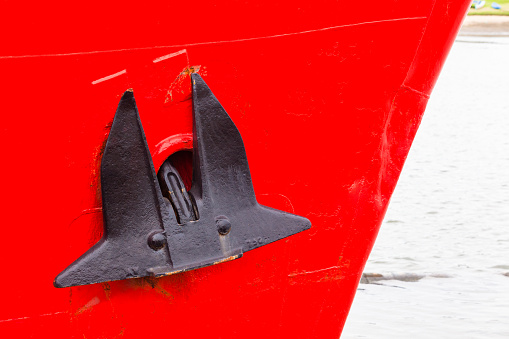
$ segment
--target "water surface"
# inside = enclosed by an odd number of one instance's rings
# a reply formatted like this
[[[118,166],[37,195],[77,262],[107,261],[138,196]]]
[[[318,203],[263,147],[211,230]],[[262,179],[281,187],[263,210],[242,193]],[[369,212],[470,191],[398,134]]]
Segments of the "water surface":
[[[394,194],[377,240],[364,272],[387,273],[445,274],[452,278],[427,277],[416,282],[390,280],[374,284],[360,284],[341,338],[509,338],[509,37],[460,36],[454,45],[434,91]]]

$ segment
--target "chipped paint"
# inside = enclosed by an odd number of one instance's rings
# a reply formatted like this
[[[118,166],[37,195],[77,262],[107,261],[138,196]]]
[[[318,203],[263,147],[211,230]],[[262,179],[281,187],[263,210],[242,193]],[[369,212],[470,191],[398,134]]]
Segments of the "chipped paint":
[[[74,315],[75,316],[79,315],[89,310],[100,303],[100,300],[97,296],[93,298],[75,312]]]
[[[222,259],[214,262],[213,265],[219,264],[225,262],[234,260],[240,257],[240,255],[235,255],[233,256],[232,256],[225,258]]]
[[[181,99],[178,101],[191,100],[190,92],[191,94],[191,89],[189,85],[188,79],[192,73],[197,73],[201,75],[206,75],[205,69],[200,65],[190,66],[183,69],[182,71],[170,85],[167,91],[164,103],[169,103],[175,101],[177,97]]]

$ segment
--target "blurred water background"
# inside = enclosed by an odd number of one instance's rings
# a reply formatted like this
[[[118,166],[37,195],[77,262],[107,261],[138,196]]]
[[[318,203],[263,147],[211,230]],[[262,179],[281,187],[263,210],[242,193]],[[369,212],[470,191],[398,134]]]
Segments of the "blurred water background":
[[[393,196],[379,235],[364,272],[404,277],[413,274],[426,277],[414,282],[397,280],[382,280],[369,284],[360,284],[341,338],[414,338],[509,338],[509,35],[499,33],[489,34],[483,33],[458,36],[432,95],[421,125]],[[444,279],[434,276],[450,276]]]

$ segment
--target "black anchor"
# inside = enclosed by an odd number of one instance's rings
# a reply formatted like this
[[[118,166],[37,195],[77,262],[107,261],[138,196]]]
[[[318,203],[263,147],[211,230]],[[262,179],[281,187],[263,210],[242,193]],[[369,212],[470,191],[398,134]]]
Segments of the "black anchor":
[[[193,113],[193,177],[191,189],[187,192],[178,172],[168,161],[163,164],[157,177],[150,155],[132,91],[126,91],[122,97],[117,109],[101,162],[101,181],[104,227],[104,234],[101,240],[56,277],[54,283],[55,287],[65,287],[148,276],[164,276],[211,265],[238,258],[245,252],[281,239],[310,228],[311,224],[308,219],[260,205],[256,201],[243,142],[238,129],[200,76],[192,73]]]

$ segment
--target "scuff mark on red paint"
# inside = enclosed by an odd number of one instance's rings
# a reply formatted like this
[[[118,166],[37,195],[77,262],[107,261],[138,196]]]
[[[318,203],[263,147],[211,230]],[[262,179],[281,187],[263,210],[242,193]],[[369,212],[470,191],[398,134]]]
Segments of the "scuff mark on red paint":
[[[167,91],[164,103],[166,104],[168,103],[179,102],[191,99],[191,89],[190,74],[195,73],[199,74],[202,76],[206,76],[205,68],[200,65],[190,66],[183,69],[182,71],[170,85]]]

